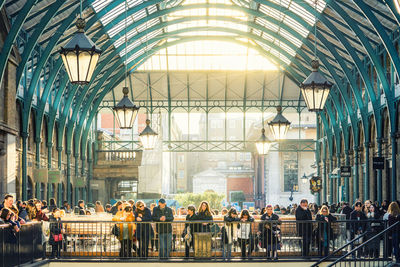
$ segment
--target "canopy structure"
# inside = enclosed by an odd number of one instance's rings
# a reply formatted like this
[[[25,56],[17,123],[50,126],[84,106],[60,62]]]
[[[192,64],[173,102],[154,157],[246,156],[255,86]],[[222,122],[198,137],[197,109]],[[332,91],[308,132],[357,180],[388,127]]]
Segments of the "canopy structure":
[[[176,107],[199,108],[211,105],[227,108],[240,106],[244,110],[255,105],[262,110],[282,106],[284,110],[291,106],[299,112],[305,108],[298,86],[311,72],[311,61],[316,55],[320,62],[320,72],[334,85],[323,112],[318,113],[319,137],[327,137],[322,141],[332,155],[355,149],[385,137],[395,136],[397,132],[397,104],[400,62],[398,41],[400,16],[394,0],[173,0],[166,1],[156,0],[96,0],[82,1],[83,16],[87,23],[85,32],[103,51],[90,83],[84,86],[71,85],[58,52],[71,38],[76,30],[74,23],[80,11],[80,1],[32,0],[0,0],[0,5],[7,17],[8,33],[1,47],[0,60],[0,81],[5,81],[5,69],[10,56],[17,56],[16,85],[22,116],[21,137],[27,138],[32,109],[35,114],[35,131],[40,134],[44,117],[48,120],[49,144],[57,122],[58,146],[62,146],[63,132],[67,136],[65,148],[70,154],[74,143],[75,150],[85,154],[87,139],[96,113],[103,105],[114,106],[122,96],[121,89],[127,65],[131,87],[130,97],[141,106],[166,109],[170,111]],[[221,56],[223,64],[209,68],[210,64],[198,61],[199,56]],[[213,42],[226,43],[224,51],[216,51],[210,46]],[[231,55],[239,56],[236,62],[229,62]],[[383,131],[382,120],[388,128],[389,135]]]

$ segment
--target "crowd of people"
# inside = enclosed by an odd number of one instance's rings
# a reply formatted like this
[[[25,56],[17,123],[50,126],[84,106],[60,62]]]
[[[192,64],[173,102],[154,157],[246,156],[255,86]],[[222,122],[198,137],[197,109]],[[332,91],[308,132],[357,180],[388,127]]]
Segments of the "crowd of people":
[[[381,205],[368,200],[363,203],[358,200],[352,206],[345,202],[329,205],[325,203],[319,206],[304,199],[297,204],[287,207],[268,205],[264,208],[251,211],[244,209],[238,212],[235,207],[225,207],[220,210],[212,209],[207,201],[202,201],[197,209],[194,205],[177,209],[168,207],[165,198],[159,199],[158,204],[152,203],[147,207],[144,201],[138,200],[119,201],[112,205],[108,204],[104,206],[97,200],[92,210],[87,209],[83,200],[79,201],[77,206],[72,210],[68,202],[64,201],[63,206],[58,208],[54,199],[50,199],[49,203],[35,199],[24,202],[18,200],[15,204],[13,195],[7,194],[0,206],[0,224],[8,224],[8,242],[16,242],[16,236],[22,225],[30,221],[50,221],[50,233],[49,244],[52,248],[51,257],[60,257],[61,247],[65,232],[62,222],[62,218],[65,213],[73,213],[77,215],[88,215],[102,213],[109,213],[115,223],[111,231],[120,242],[120,257],[132,257],[132,251],[136,251],[136,256],[144,259],[148,258],[150,248],[157,247],[160,259],[168,259],[176,237],[173,233],[172,223],[177,216],[185,217],[183,233],[177,238],[182,238],[185,246],[185,257],[189,257],[191,249],[195,250],[195,233],[221,233],[221,245],[223,259],[230,260],[233,245],[240,248],[242,258],[250,258],[253,251],[263,248],[267,259],[278,259],[278,251],[281,246],[281,216],[290,214],[295,216],[297,235],[300,239],[302,255],[305,259],[310,257],[310,247],[316,247],[320,257],[330,254],[330,242],[336,237],[332,226],[338,219],[338,214],[342,214],[345,220],[347,241],[352,240],[352,248],[382,232],[386,227],[390,227],[400,221],[400,203],[383,201]],[[381,255],[381,240],[385,236],[386,240],[385,253],[389,256],[393,255],[398,263],[400,259],[399,240],[400,228],[400,223],[393,227],[381,238],[375,238],[356,253],[353,257],[366,257],[375,258]],[[218,225],[213,223],[215,215],[223,217],[223,226],[220,230]],[[251,226],[257,217],[258,226],[256,232]],[[154,240],[157,234],[157,241],[155,245]]]

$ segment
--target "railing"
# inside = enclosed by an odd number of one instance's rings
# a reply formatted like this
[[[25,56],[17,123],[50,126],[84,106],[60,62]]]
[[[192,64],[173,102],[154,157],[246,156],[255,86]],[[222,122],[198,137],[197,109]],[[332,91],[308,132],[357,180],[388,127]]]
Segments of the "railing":
[[[41,223],[27,223],[29,224],[22,225],[20,231],[16,233],[13,232],[9,225],[0,225],[0,266],[14,266],[35,261],[36,260],[44,257],[42,242],[42,232]]]
[[[136,156],[138,151],[134,150],[99,150],[98,153],[100,153],[104,154],[104,157],[106,161],[132,161],[136,159]]]
[[[396,222],[396,223],[392,225],[384,230],[378,233],[367,240],[344,255],[335,260],[334,262],[328,265],[328,267],[336,266],[337,265],[342,266],[342,264],[345,266],[351,266],[356,264],[356,262],[361,262],[365,265],[382,266],[387,266],[388,264],[393,262],[391,251],[387,251],[388,243],[392,241],[388,238],[391,236],[391,232],[397,231],[397,235],[400,224],[400,222]],[[375,249],[379,247],[380,249],[380,243],[382,236],[384,241],[383,252],[383,257],[381,257],[381,253],[378,253],[378,257],[369,255],[365,258],[361,259],[363,252],[364,254],[371,249]]]
[[[324,223],[309,221],[302,222],[291,220],[245,223],[238,222],[230,223],[219,221],[180,221],[176,221],[170,223],[140,222],[82,221],[63,221],[64,232],[59,256],[63,258],[74,257],[87,257],[101,260],[114,258],[149,259],[159,260],[165,258],[179,259],[186,258],[201,258],[211,260],[218,260],[234,258],[253,258],[258,259],[273,258],[298,258],[302,256],[322,257],[323,253],[333,251],[346,243],[346,222],[339,221],[326,228]],[[331,238],[325,244],[315,237],[324,235],[324,233]],[[49,242],[47,249],[47,255],[51,257],[52,247]],[[191,229],[188,234],[187,227]]]

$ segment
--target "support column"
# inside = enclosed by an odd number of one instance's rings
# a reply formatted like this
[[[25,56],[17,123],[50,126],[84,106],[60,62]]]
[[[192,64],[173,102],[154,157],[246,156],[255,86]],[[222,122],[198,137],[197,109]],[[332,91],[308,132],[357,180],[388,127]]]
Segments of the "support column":
[[[80,175],[79,172],[79,153],[74,153],[75,165],[75,172],[74,170],[75,178],[76,178]],[[80,194],[79,196],[80,189],[75,186],[74,188],[75,200],[75,205],[77,205],[79,200],[80,200]]]
[[[58,206],[61,207],[62,207],[64,199],[64,198],[62,190],[62,182],[61,180],[58,186]],[[62,168],[62,149],[64,149],[60,146],[57,146],[56,148],[58,156],[58,168],[61,172]]]
[[[71,151],[69,150],[66,151],[67,159],[67,164],[66,168],[67,170],[67,182],[66,186],[67,190],[67,200],[71,207],[73,206],[72,199],[72,194],[70,185],[71,183]]]
[[[391,159],[392,163],[391,176],[391,201],[393,201],[397,200],[397,165],[396,163],[397,159],[396,154],[397,156],[397,146],[396,133],[392,132],[394,133],[391,133],[391,146],[392,150]]]
[[[344,185],[344,189],[345,195],[344,200],[345,202],[349,202],[350,200],[350,177],[345,177],[344,180],[345,184]],[[350,161],[349,150],[345,150],[345,164],[346,166],[350,166]]]
[[[329,204],[332,204],[333,202],[333,192],[334,194],[333,185],[333,177],[332,179],[331,175],[333,168],[333,161],[331,157],[330,160],[330,168],[329,183],[330,187],[329,188],[330,193],[329,200]]]
[[[86,157],[85,155],[82,155],[81,160],[81,175],[84,177],[87,172],[85,171]],[[86,204],[88,201],[88,197],[87,199],[88,194],[87,193],[88,186],[86,183],[86,187],[82,189],[83,191],[83,199],[85,202]],[[88,184],[88,179],[86,174],[86,181]]]
[[[91,187],[90,185],[92,178],[93,161],[92,156],[93,153],[92,152],[93,144],[91,140],[89,140],[88,149],[88,181],[87,185],[88,191],[88,200],[91,204],[93,202],[92,195]]]
[[[48,157],[47,168],[50,170],[52,166],[52,142],[48,142],[47,145],[48,153]],[[50,199],[53,192],[52,193],[53,188],[53,184],[52,184],[48,182],[48,200]],[[54,192],[54,197],[57,201],[58,197],[57,192],[58,191]]]
[[[40,168],[40,144],[41,140],[40,137],[36,137],[34,143],[35,141],[35,168]],[[35,194],[37,199],[42,200],[43,200],[41,193],[41,183],[40,183],[35,180],[35,186],[36,190]]]
[[[341,200],[340,196],[341,186],[341,176],[340,172],[341,162],[341,154],[339,153],[338,152],[336,156],[337,158],[337,168],[339,169],[337,175],[337,191],[336,193],[337,197],[337,201],[335,202],[340,202]]]
[[[381,205],[382,201],[382,170],[380,169],[378,170],[377,171],[377,200]],[[382,157],[382,138],[377,138],[377,150],[378,148],[377,155],[378,157]]]
[[[369,156],[370,158],[369,151],[369,142],[365,142],[364,144],[365,158],[365,174],[363,178],[364,180],[363,185],[363,193],[365,200],[366,200],[370,199],[369,190],[369,185],[370,187],[369,180],[369,160],[370,162]]]
[[[355,146],[354,149],[354,170],[353,189],[353,199],[354,201],[359,198],[359,150],[358,146]]]

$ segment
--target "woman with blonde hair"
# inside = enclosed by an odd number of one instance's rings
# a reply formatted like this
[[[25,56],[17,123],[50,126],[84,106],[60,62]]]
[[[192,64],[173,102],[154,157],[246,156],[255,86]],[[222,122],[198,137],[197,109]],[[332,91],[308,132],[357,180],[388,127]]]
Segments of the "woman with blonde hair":
[[[333,231],[331,223],[336,221],[337,220],[334,216],[330,214],[329,209],[326,205],[323,205],[319,211],[316,217],[316,220],[318,223],[317,233],[318,251],[321,257],[323,252],[326,257],[329,253],[329,249],[330,241],[334,239]]]
[[[198,209],[197,220],[202,221],[213,221],[213,219],[208,202],[206,201],[202,201]],[[203,222],[198,228],[199,232],[211,232],[211,230],[210,223]]]
[[[392,242],[393,252],[396,259],[396,263],[400,263],[400,254],[399,243],[400,237],[399,235],[400,227],[399,225],[392,229],[389,233],[389,240],[391,236]],[[394,225],[395,223],[400,222],[400,208],[397,202],[393,201],[395,202],[391,202],[389,206],[387,211],[389,215],[388,220],[388,226]]]
[[[120,222],[124,222],[117,224],[118,229],[118,240],[121,242],[120,257],[132,257],[132,248],[134,240],[135,231],[136,227],[134,223],[135,219],[132,211],[132,207],[126,205],[122,211],[118,211],[112,219],[113,221]]]

